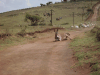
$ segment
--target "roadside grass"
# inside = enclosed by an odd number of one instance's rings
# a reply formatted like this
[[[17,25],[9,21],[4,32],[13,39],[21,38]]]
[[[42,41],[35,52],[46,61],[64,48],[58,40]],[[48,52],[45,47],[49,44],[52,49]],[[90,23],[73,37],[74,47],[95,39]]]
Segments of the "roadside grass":
[[[85,64],[89,64],[91,68],[91,74],[89,75],[100,75],[100,43],[98,40],[97,42],[96,36],[93,32],[92,34],[90,30],[89,32],[83,33],[81,35],[83,34],[82,38],[81,36],[77,37],[73,40],[72,41],[70,44],[70,48],[73,49],[74,54],[74,58],[75,56],[78,61],[75,66],[72,67],[76,67],[80,66],[84,67]]]
[[[15,36],[11,36],[1,39],[0,40],[0,50],[2,50],[12,46],[23,44],[28,43],[31,39],[31,41],[35,39],[36,38],[28,37],[24,37],[24,38],[20,36],[19,37]]]

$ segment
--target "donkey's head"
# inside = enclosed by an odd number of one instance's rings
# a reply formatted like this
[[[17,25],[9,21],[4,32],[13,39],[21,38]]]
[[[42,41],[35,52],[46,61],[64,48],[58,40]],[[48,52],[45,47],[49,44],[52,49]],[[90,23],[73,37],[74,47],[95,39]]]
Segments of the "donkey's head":
[[[68,34],[67,32],[66,35],[70,36],[69,32]]]
[[[58,32],[58,29],[54,29],[54,32]]]

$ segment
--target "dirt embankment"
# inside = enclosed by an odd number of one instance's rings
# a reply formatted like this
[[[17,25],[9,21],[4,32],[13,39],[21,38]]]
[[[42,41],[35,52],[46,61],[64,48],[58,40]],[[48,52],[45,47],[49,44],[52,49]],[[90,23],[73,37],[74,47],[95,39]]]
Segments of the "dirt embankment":
[[[8,33],[6,34],[0,34],[0,39],[3,38],[10,36],[12,36],[12,35]]]
[[[24,34],[18,33],[18,35],[23,36],[27,35],[25,34],[32,35],[33,35],[37,33],[43,33],[51,31],[55,29],[65,29],[63,28],[55,27],[57,28],[48,28],[41,31],[37,31]]]
[[[91,13],[87,19],[84,21],[89,21],[87,20],[92,21],[96,21],[97,19],[98,14],[98,10],[100,6],[100,1],[98,2],[92,7],[93,13]]]
[[[48,28],[41,31],[38,31],[27,33],[18,33],[16,34],[24,37],[26,34],[30,35],[33,35],[37,33],[42,33],[51,31],[55,29],[65,29],[63,28],[55,27],[57,28]],[[1,34],[0,35],[0,39],[3,38],[5,38],[9,36],[12,36],[12,34],[8,33],[3,34],[5,33]]]

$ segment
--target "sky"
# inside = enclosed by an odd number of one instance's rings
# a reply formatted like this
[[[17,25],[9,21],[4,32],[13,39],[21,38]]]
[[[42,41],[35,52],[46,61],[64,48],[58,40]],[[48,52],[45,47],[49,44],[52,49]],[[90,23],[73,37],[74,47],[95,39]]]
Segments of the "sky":
[[[61,2],[61,0],[0,0],[0,13],[1,13],[14,10],[22,9],[27,8],[40,6],[40,3],[45,4],[50,1],[54,2],[53,3],[57,2]]]

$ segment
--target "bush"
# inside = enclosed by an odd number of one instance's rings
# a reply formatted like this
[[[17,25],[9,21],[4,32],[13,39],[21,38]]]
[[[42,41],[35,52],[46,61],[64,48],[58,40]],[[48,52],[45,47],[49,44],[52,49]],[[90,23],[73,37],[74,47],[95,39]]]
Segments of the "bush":
[[[93,10],[91,9],[87,9],[88,12],[93,12]]]
[[[91,33],[96,36],[97,40],[100,41],[100,27],[96,26],[91,30]]]
[[[42,8],[43,5],[44,4],[40,4]]]
[[[24,27],[26,28],[21,29],[21,31],[17,34],[23,37],[25,34],[26,36],[26,30],[27,26]]]
[[[95,26],[91,31],[91,33],[96,33],[97,32],[99,27]]]
[[[0,24],[0,26],[4,26],[4,24]]]
[[[37,25],[41,18],[40,16],[35,15],[31,15],[27,13],[26,13],[24,21],[27,21],[29,19],[31,21],[31,25]]]
[[[100,40],[100,28],[99,28],[96,34],[96,37],[99,42]]]

